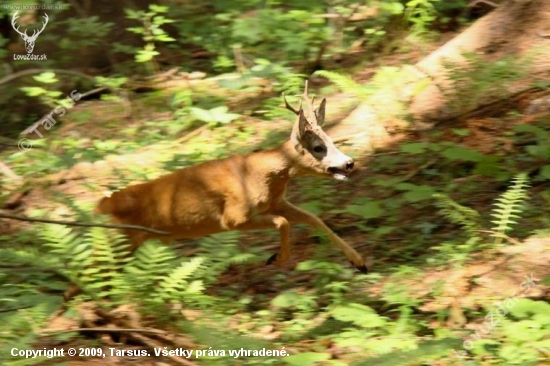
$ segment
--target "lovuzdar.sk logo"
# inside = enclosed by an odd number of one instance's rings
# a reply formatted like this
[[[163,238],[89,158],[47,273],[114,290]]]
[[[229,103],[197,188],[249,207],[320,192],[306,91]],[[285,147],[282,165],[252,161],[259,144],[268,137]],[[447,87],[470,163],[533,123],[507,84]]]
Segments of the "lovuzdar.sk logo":
[[[11,23],[14,30],[21,36],[24,41],[27,54],[19,55],[14,53],[14,60],[25,60],[29,61],[40,60],[46,60],[47,58],[45,54],[39,55],[35,55],[32,53],[34,49],[35,43],[38,37],[42,32],[45,28],[49,21],[48,15],[44,12],[44,21],[41,29],[39,30],[35,29],[30,37],[27,33],[26,29],[23,33],[18,29],[21,27],[16,24],[16,20],[19,18],[17,10],[12,17],[12,21]]]

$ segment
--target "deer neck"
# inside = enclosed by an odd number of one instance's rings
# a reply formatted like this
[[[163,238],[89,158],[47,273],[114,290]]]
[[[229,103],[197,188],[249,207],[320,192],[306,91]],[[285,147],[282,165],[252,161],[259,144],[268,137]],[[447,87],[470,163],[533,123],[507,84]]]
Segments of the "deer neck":
[[[280,172],[289,177],[289,179],[296,176],[307,175],[307,168],[300,162],[304,159],[294,142],[289,140],[277,149],[275,151],[279,165]]]

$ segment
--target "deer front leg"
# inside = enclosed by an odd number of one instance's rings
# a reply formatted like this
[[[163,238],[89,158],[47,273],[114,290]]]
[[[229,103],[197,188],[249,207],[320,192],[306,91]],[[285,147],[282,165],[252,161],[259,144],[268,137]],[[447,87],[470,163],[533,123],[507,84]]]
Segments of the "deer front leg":
[[[267,264],[271,264],[276,259],[277,264],[281,264],[289,260],[290,256],[290,226],[288,220],[282,216],[267,214],[263,214],[254,216],[244,223],[233,225],[228,225],[230,230],[250,230],[273,229],[277,229],[280,233],[281,246],[279,255],[276,254],[268,260]]]
[[[282,201],[275,211],[274,213],[281,215],[291,223],[295,223],[306,224],[325,233],[332,242],[339,247],[349,261],[362,273],[367,273],[368,270],[362,257],[347,243],[332,231],[321,219],[314,215],[293,205],[286,201]]]

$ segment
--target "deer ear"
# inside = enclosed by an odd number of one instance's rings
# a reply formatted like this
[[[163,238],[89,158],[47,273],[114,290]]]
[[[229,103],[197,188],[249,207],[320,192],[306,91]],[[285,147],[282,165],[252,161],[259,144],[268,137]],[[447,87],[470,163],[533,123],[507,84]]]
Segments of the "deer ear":
[[[296,142],[300,141],[302,138],[307,129],[311,130],[311,127],[310,123],[305,116],[304,113],[303,109],[299,108],[301,109],[298,112],[298,118],[295,124],[291,135],[291,139]]]
[[[322,127],[323,123],[324,125],[325,117],[325,113],[326,99],[324,98],[321,102],[318,108],[314,111],[315,114],[318,126]]]
[[[311,124],[310,123],[307,119],[302,109],[300,109],[298,120],[298,129],[300,138],[303,137],[303,136],[306,131],[307,130],[311,130],[312,128]]]

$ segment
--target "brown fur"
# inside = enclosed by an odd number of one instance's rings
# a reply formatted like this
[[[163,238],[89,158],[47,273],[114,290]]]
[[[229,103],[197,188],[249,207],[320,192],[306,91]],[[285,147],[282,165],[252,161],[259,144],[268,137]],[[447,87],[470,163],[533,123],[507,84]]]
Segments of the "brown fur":
[[[252,153],[248,155],[236,155],[223,159],[201,163],[164,176],[149,182],[130,186],[101,200],[96,209],[97,213],[110,214],[114,223],[144,226],[172,233],[168,237],[135,230],[125,230],[134,250],[147,239],[157,238],[167,243],[174,239],[197,238],[216,233],[231,230],[277,229],[281,238],[281,250],[268,261],[286,262],[291,252],[289,237],[291,223],[300,223],[309,225],[324,232],[344,253],[350,262],[362,271],[366,272],[364,261],[357,252],[333,232],[317,217],[289,203],[285,198],[287,184],[292,177],[303,175],[333,176],[338,179],[345,179],[353,167],[353,161],[340,152],[320,127],[324,118],[324,99],[317,111],[313,111],[311,102],[307,97],[307,83],[304,96],[309,108],[308,118],[300,106],[299,111],[291,109],[299,115],[290,140],[277,149]],[[320,145],[326,149],[324,153],[312,152]]]

